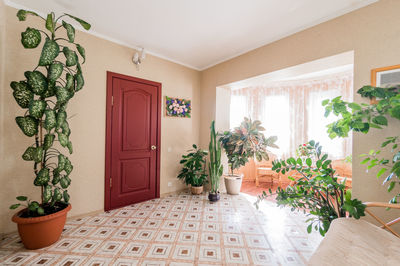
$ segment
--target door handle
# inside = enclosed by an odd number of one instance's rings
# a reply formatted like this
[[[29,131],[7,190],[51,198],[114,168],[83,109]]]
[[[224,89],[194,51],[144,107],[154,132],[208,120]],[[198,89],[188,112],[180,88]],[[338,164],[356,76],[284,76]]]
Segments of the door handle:
[[[152,145],[151,148],[151,150],[156,150],[158,148],[154,145]]]

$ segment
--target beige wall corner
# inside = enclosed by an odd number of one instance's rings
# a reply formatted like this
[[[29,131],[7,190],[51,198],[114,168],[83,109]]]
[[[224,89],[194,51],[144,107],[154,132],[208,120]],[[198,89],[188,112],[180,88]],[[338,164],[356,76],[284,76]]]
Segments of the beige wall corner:
[[[205,70],[201,74],[201,110],[203,110],[200,123],[200,137],[202,147],[207,147],[209,138],[209,126],[212,120],[216,118],[216,88],[226,84],[282,69],[318,59],[354,50],[354,92],[363,85],[370,83],[370,70],[374,68],[399,64],[400,52],[400,36],[399,32],[400,18],[398,14],[400,7],[400,1],[394,0],[382,0],[376,3],[347,14],[254,50]],[[400,128],[400,124],[381,131],[373,130],[367,135],[354,134],[353,141],[353,191],[355,196],[364,201],[386,201],[392,197],[381,184],[383,180],[376,180],[375,171],[366,172],[364,166],[360,166],[360,159],[357,155],[367,152],[370,148],[378,148],[384,137],[396,135]],[[355,101],[362,101],[358,96]],[[399,122],[390,121],[393,125]]]
[[[69,121],[72,132],[71,139],[74,146],[74,154],[70,157],[75,169],[71,175],[72,182],[69,192],[71,196],[72,209],[69,215],[75,216],[103,209],[104,205],[105,132],[106,96],[106,70],[162,83],[162,92],[163,100],[166,95],[174,97],[188,98],[192,100],[192,118],[166,118],[162,112],[161,129],[161,183],[160,190],[161,194],[182,190],[184,186],[176,177],[180,167],[179,162],[181,155],[189,149],[193,143],[199,143],[200,108],[200,72],[148,54],[138,71],[132,61],[134,50],[77,30],[76,39],[86,50],[86,63],[82,66],[86,83],[84,89],[75,96],[69,105],[69,113],[75,116]],[[14,231],[17,226],[10,221],[13,211],[8,210],[8,206],[12,204],[16,195],[25,195],[36,198],[39,194],[37,189],[33,186],[32,167],[31,163],[21,160],[21,155],[31,140],[22,134],[15,123],[15,116],[24,113],[15,102],[8,84],[14,80],[20,80],[24,78],[24,71],[33,69],[36,65],[41,49],[25,50],[20,43],[20,34],[27,26],[44,27],[41,20],[31,16],[24,22],[19,22],[16,16],[17,9],[5,7],[1,4],[1,11],[0,20],[5,22],[7,26],[6,31],[1,31],[5,38],[1,37],[1,49],[7,51],[5,59],[1,53],[1,62],[7,66],[2,84],[0,103],[1,112],[0,119],[1,124],[0,149],[1,153],[0,178],[2,185],[0,189],[0,232]],[[167,186],[169,181],[173,186]]]

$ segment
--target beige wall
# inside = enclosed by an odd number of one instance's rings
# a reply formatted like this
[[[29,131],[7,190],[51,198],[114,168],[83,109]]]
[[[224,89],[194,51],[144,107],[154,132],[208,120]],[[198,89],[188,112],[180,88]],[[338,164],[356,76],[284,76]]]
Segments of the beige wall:
[[[76,95],[69,105],[69,114],[77,114],[70,121],[72,132],[71,138],[74,145],[74,153],[71,157],[74,168],[72,175],[72,183],[70,189],[72,208],[70,215],[77,215],[103,209],[104,205],[105,124],[106,78],[106,70],[155,81],[162,83],[162,96],[172,96],[192,99],[193,114],[191,119],[168,118],[162,116],[161,157],[161,194],[182,189],[184,187],[176,178],[179,167],[180,156],[195,143],[199,143],[200,103],[200,76],[199,72],[153,56],[148,55],[138,71],[131,60],[135,50],[78,31],[75,39],[86,49],[87,61],[83,68],[86,84],[83,90]],[[17,10],[9,7],[0,6],[1,12],[5,11],[5,17],[0,13],[0,19],[5,18],[7,27],[4,40],[2,37],[0,47],[8,52],[6,57],[0,61],[5,63],[5,78],[1,80],[0,117],[1,134],[0,139],[0,233],[16,230],[16,225],[10,221],[13,211],[8,210],[8,206],[14,202],[14,197],[18,195],[38,196],[38,189],[33,186],[32,163],[23,161],[20,157],[32,140],[24,136],[18,128],[14,120],[15,116],[23,113],[13,98],[11,89],[8,84],[13,80],[24,80],[23,71],[33,69],[39,57],[40,49],[25,50],[20,43],[20,34],[28,25],[39,27],[38,23],[43,23],[38,19],[30,16],[26,22],[19,22],[15,15]],[[168,182],[172,182],[172,186],[168,187]]]
[[[267,73],[344,52],[354,50],[354,77],[355,91],[363,85],[370,83],[370,70],[377,67],[399,64],[400,52],[400,17],[397,13],[400,9],[400,0],[382,0],[377,3],[316,26],[252,51],[223,63],[217,65],[202,72],[201,105],[201,110],[208,110],[202,112],[200,131],[201,146],[206,147],[208,142],[208,130],[211,120],[215,118],[216,94],[216,87],[255,76]],[[366,152],[371,148],[378,147],[384,136],[398,135],[400,126],[396,128],[392,127],[388,130],[380,131],[373,130],[367,135],[355,134],[353,140],[353,191],[355,196],[365,201],[387,201],[393,194],[389,195],[381,185],[381,180],[375,178],[375,171],[365,172],[365,168],[359,165],[360,160],[357,155]],[[360,102],[360,97],[355,99]]]
[[[383,66],[398,64],[400,56],[400,18],[397,13],[400,8],[400,0],[382,0],[377,3],[314,27],[260,48],[201,72],[196,71],[149,55],[138,72],[131,61],[134,50],[78,31],[77,40],[86,48],[88,60],[84,67],[86,86],[72,101],[70,107],[70,114],[78,114],[71,120],[72,136],[75,152],[71,159],[74,165],[73,180],[70,190],[73,207],[70,215],[78,215],[102,209],[104,205],[104,167],[106,70],[160,82],[163,84],[163,95],[186,97],[193,99],[193,119],[162,118],[161,193],[167,193],[184,187],[174,178],[179,168],[178,162],[180,155],[193,143],[201,142],[202,147],[208,147],[210,120],[215,119],[216,95],[216,87],[262,74],[348,51],[355,50],[354,68],[355,80],[355,90],[370,81],[370,69]],[[41,21],[30,17],[28,22],[18,22],[15,16],[16,10],[2,5],[0,0],[0,71],[1,84],[0,97],[0,192],[0,233],[12,231],[17,227],[9,221],[13,212],[8,210],[8,206],[14,202],[13,197],[20,194],[31,196],[38,196],[38,190],[32,186],[32,164],[20,160],[20,155],[30,143],[28,138],[22,135],[14,121],[14,116],[23,113],[14,101],[9,86],[10,81],[22,79],[24,70],[30,69],[36,64],[39,51],[24,50],[19,41],[20,32],[28,26]],[[353,170],[353,190],[356,196],[365,201],[377,200],[385,201],[390,198],[372,172],[366,174],[363,167],[359,166],[359,158],[354,155]],[[353,154],[356,155],[378,146],[382,138],[400,129],[391,127],[391,131],[374,131],[367,135],[355,134],[353,141]],[[5,32],[2,25],[5,19],[7,27]],[[172,187],[167,186],[168,182],[172,182]],[[2,51],[7,51],[5,59]]]

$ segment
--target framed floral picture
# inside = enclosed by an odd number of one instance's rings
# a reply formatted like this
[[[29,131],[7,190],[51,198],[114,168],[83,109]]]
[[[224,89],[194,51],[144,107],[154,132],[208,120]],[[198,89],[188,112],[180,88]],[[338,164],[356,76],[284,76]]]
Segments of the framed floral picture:
[[[190,118],[191,116],[191,101],[186,99],[174,98],[166,96],[165,99],[166,116],[175,117],[181,117]]]

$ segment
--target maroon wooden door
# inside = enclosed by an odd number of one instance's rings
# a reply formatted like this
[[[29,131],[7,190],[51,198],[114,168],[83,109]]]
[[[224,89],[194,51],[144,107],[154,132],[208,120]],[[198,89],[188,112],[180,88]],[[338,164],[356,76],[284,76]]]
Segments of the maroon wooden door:
[[[108,210],[159,197],[159,165],[160,143],[160,126],[161,84],[154,82],[135,78],[114,73],[107,71],[107,118],[106,173],[105,209]]]

